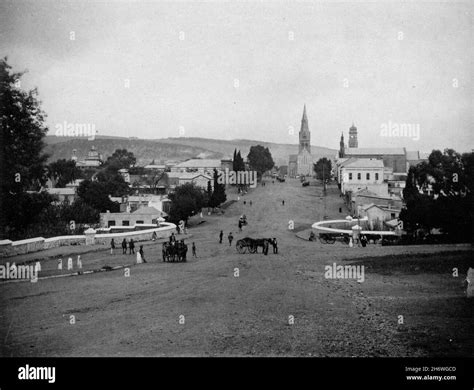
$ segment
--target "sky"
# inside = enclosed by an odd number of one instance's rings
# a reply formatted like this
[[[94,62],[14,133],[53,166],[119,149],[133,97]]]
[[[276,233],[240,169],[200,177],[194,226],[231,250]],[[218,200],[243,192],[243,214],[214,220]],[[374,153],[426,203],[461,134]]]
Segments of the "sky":
[[[101,1],[10,1],[0,0],[0,56],[6,56],[15,71],[29,70],[22,79],[21,88],[37,88],[52,136],[60,124],[93,124],[99,134],[142,138],[199,137],[222,139],[250,139],[282,143],[297,143],[303,108],[306,103],[312,145],[337,149],[342,131],[347,143],[349,127],[354,123],[358,130],[359,147],[405,147],[409,150],[455,149],[462,152],[474,149],[473,122],[473,1],[460,2],[264,1],[227,2]],[[410,125],[414,132],[403,136],[381,130],[393,128]]]

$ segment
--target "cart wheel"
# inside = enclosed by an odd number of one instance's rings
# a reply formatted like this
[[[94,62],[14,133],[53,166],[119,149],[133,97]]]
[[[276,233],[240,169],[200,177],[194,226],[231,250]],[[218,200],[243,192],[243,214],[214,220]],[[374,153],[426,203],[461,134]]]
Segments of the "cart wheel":
[[[245,253],[247,248],[240,242],[239,241],[236,245],[237,252],[240,254],[241,254]]]

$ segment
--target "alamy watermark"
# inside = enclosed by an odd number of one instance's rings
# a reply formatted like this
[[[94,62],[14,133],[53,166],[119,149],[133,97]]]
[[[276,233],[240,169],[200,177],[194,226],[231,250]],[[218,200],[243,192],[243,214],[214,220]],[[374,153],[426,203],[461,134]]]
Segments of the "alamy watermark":
[[[56,131],[55,134],[58,137],[88,137],[88,141],[89,140],[93,141],[97,133],[95,124],[87,123],[68,123],[66,120],[62,123],[57,123],[55,126]]]
[[[325,275],[324,275],[326,279],[356,279],[360,283],[365,282],[365,269],[363,265],[337,265],[335,262],[331,265],[326,265],[325,268]]]
[[[387,123],[382,123],[381,126],[380,136],[385,137],[403,137],[412,138],[412,140],[417,141],[420,139],[420,123],[413,124],[403,123],[394,123],[390,121]]]
[[[40,266],[38,262],[34,265],[16,265],[15,263],[11,264],[8,261],[5,265],[0,265],[0,279],[9,279],[13,280],[18,279],[30,279],[31,282],[36,282],[38,279],[38,273],[40,270]]]
[[[243,185],[247,185],[252,188],[256,188],[257,184],[257,171],[237,171],[229,170],[227,167],[224,171],[219,172],[217,180],[218,184],[226,184]]]

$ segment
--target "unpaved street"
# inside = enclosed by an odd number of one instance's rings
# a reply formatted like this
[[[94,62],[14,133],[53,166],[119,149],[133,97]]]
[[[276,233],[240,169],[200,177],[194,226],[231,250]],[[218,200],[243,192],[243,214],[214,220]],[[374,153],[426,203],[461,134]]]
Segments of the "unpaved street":
[[[162,263],[161,244],[148,242],[144,248],[149,263],[131,266],[129,278],[120,270],[86,275],[40,280],[36,283],[0,283],[0,303],[1,355],[8,356],[280,356],[418,356],[435,354],[466,355],[473,345],[469,328],[474,312],[463,295],[462,280],[473,253],[469,246],[383,247],[371,244],[366,248],[350,248],[340,243],[325,245],[302,240],[295,234],[324,217],[345,217],[338,211],[343,205],[336,188],[330,188],[327,197],[322,197],[320,186],[302,187],[297,180],[257,187],[228,208],[223,215],[204,216],[201,225],[199,216],[192,218],[187,243],[196,242],[198,259],[192,258],[189,250],[187,263]],[[279,244],[278,254],[238,254],[235,248],[236,239],[246,237],[277,237]],[[333,264],[360,264],[366,267],[365,281],[324,279],[324,265]],[[83,264],[132,265],[134,257],[119,254],[111,255],[104,249],[82,255]],[[246,214],[249,222],[242,233],[238,233],[237,222],[240,214]],[[44,269],[54,268],[56,257],[44,261]],[[453,265],[458,265],[461,274],[458,279],[451,276]],[[28,259],[61,255],[38,253]],[[226,240],[230,230],[235,238],[231,247]],[[224,230],[224,243],[218,244],[219,230]],[[228,197],[236,200],[236,194],[230,189]],[[69,253],[66,247],[61,249],[65,258]],[[294,231],[288,228],[294,222]]]

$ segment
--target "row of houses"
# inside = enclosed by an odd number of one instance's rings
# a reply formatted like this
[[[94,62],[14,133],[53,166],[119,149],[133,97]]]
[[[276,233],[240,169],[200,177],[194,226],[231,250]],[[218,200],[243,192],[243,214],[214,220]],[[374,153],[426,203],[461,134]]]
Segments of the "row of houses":
[[[133,226],[137,224],[155,224],[161,218],[167,218],[171,204],[168,194],[178,186],[188,183],[192,183],[201,188],[207,189],[209,182],[213,188],[213,178],[215,169],[219,172],[232,169],[232,159],[191,159],[184,161],[165,161],[160,164],[151,164],[144,166],[145,174],[139,175],[131,174],[127,168],[118,171],[136,195],[120,197],[109,196],[112,201],[119,203],[121,212],[114,213],[108,212],[100,214],[100,223],[102,228],[108,228],[114,226]],[[54,188],[54,183],[50,181],[47,186],[46,191],[51,194],[57,196],[58,202],[71,204],[77,199],[77,189],[83,180],[77,180],[61,188]],[[93,146],[85,159],[79,161],[74,149],[72,159],[80,169],[99,169],[103,162],[103,156]]]

